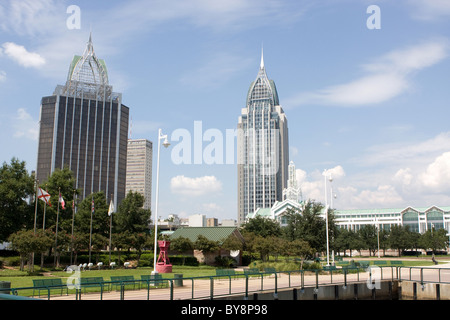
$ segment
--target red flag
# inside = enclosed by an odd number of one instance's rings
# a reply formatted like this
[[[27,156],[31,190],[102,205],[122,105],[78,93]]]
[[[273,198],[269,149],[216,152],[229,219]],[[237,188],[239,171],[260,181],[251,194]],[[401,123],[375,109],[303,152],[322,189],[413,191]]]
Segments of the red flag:
[[[51,206],[50,199],[50,194],[43,190],[39,187],[38,190],[38,198],[44,201],[47,205]]]
[[[65,210],[65,202],[61,194],[59,194],[59,201],[61,204],[63,210]]]

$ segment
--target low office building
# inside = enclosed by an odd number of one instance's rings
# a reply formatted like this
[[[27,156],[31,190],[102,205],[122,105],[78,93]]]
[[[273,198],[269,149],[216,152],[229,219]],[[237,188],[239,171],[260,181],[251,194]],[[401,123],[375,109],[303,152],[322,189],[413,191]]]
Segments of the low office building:
[[[443,207],[434,206],[428,207],[408,207],[404,208],[382,209],[365,209],[343,210],[334,210],[336,224],[342,228],[357,231],[364,225],[375,225],[380,226],[380,229],[390,230],[392,225],[398,225],[409,226],[411,231],[422,233],[432,229],[440,229],[444,228],[449,231],[450,213],[450,207],[447,206]]]
[[[408,207],[404,208],[380,209],[363,209],[341,210],[334,210],[335,222],[338,227],[354,231],[357,231],[365,225],[373,225],[378,226],[382,230],[389,230],[394,225],[408,226],[411,231],[422,233],[432,229],[440,229],[444,228],[450,232],[450,206],[438,207],[439,206],[424,207]],[[286,210],[290,208],[295,210],[301,214],[303,205],[299,202],[295,203],[286,200],[276,204],[271,208],[257,209],[253,214],[249,215],[249,219],[258,216],[272,219],[278,221],[282,227],[286,225]],[[324,217],[324,210],[321,215]]]

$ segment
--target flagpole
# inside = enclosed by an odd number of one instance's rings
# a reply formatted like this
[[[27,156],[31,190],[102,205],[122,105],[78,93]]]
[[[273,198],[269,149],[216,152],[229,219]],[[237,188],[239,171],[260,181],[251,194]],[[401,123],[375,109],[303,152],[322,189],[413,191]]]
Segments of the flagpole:
[[[36,185],[36,190],[35,203],[35,207],[34,224],[34,235],[36,232],[36,225],[37,215],[38,199],[38,190],[39,180],[37,179],[35,179]]]
[[[43,222],[43,230],[45,233],[45,223],[46,207],[46,203],[44,200],[44,205]],[[44,260],[44,254],[42,251],[41,256],[41,269],[43,268]]]
[[[37,179],[35,179],[36,185],[35,203],[35,207],[34,224],[34,236],[36,233],[36,224],[37,216],[38,198],[38,190],[39,180]],[[32,254],[31,271],[34,272],[34,251]]]
[[[112,227],[112,215],[113,213],[111,209],[111,203],[110,206],[109,210],[110,218],[110,226],[109,243],[109,264],[111,264],[111,247]],[[110,202],[112,202],[112,198],[113,196],[111,193],[111,197]]]
[[[56,269],[57,265],[57,239],[58,231],[59,213],[59,204],[61,196],[60,190],[60,186],[59,188],[59,192],[57,204],[57,219],[56,224],[55,241],[54,259],[54,266]]]
[[[94,198],[92,194],[92,204],[91,211],[90,228],[90,232],[89,249],[89,265],[91,262],[91,252],[92,236],[92,221],[94,205]]]
[[[74,229],[74,225],[75,207],[75,191],[77,190],[74,190],[73,193],[73,197],[72,214],[72,221],[71,238],[71,245],[70,252],[71,250],[70,261],[70,265],[72,265],[73,259],[73,245]]]

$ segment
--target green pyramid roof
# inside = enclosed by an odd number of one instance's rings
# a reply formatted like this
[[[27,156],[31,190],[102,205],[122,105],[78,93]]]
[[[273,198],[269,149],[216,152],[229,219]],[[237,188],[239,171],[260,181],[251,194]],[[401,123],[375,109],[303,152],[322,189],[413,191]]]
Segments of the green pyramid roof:
[[[187,227],[178,229],[170,236],[170,240],[172,240],[181,237],[187,238],[193,242],[195,242],[200,234],[201,235],[205,236],[208,240],[213,241],[217,241],[221,242],[228,238],[231,234],[235,233],[237,237],[241,238],[242,237],[236,227]]]

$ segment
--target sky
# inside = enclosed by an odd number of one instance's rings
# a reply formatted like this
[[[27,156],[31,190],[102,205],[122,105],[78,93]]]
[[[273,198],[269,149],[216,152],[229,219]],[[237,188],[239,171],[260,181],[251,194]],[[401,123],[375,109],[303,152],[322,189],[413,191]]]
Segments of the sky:
[[[36,169],[41,97],[52,95],[56,85],[64,85],[73,55],[82,55],[91,32],[96,56],[106,61],[110,83],[114,91],[123,93],[123,103],[130,108],[130,138],[144,138],[153,142],[153,186],[152,211],[155,212],[155,196],[158,128],[168,136],[172,146],[160,150],[160,171],[158,216],[205,214],[208,218],[237,219],[237,190],[236,139],[230,132],[235,131],[241,109],[245,107],[248,88],[257,75],[263,50],[265,67],[269,78],[275,81],[281,105],[288,119],[290,159],[295,163],[298,182],[303,198],[325,203],[325,180],[328,195],[334,194],[333,207],[337,209],[354,209],[450,206],[450,2],[445,0],[402,0],[394,1],[336,0],[268,1],[246,0],[214,1],[209,0],[105,1],[0,0],[0,135],[0,161],[9,163],[13,156],[25,162],[29,171]],[[331,183],[325,179],[324,172],[333,179]]]

